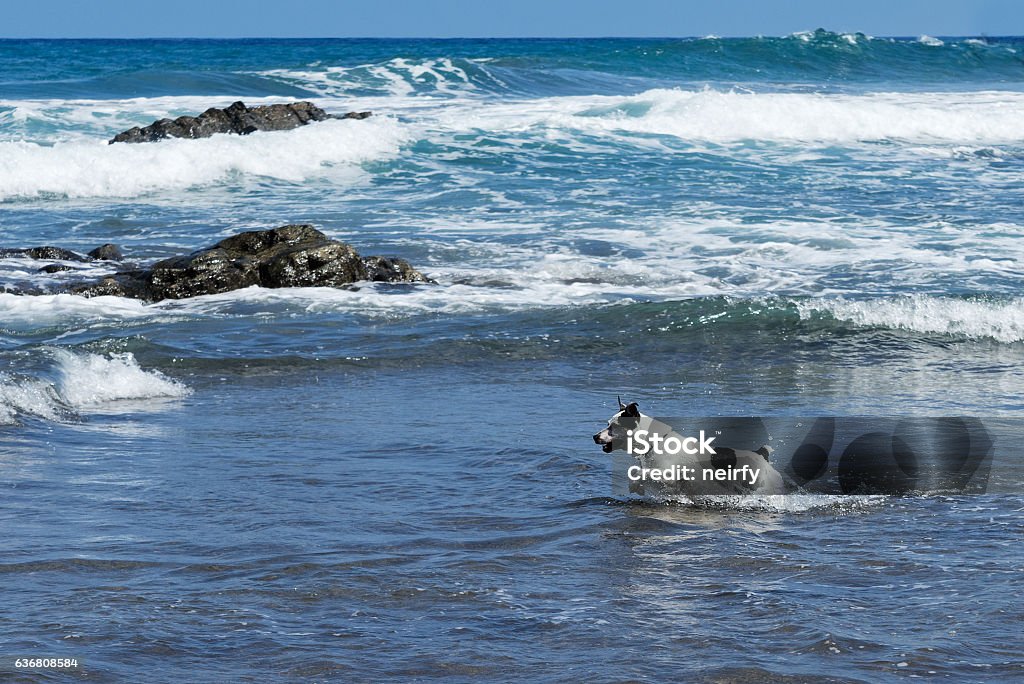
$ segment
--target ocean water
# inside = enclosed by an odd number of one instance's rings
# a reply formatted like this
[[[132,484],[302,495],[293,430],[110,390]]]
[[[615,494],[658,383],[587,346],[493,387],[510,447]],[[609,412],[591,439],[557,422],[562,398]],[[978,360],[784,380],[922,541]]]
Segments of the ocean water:
[[[773,39],[470,40],[0,41],[0,248],[52,244],[82,251],[113,241],[138,263],[190,251],[242,230],[308,222],[365,253],[401,255],[438,281],[438,285],[280,290],[253,289],[177,302],[0,293],[0,572],[3,601],[0,656],[76,656],[86,681],[687,681],[742,682],[1020,681],[1024,676],[1021,595],[1024,463],[1004,459],[988,494],[852,498],[816,496],[752,501],[725,508],[613,498],[610,459],[589,439],[616,410],[616,394],[660,415],[961,415],[1015,418],[1024,406],[1024,38],[882,38],[817,31]],[[373,110],[365,121],[330,121],[287,132],[107,146],[115,132],[238,100],[253,104],[309,99],[331,112]],[[43,261],[2,259],[0,287],[57,287],[68,274],[39,275]],[[26,681],[57,681],[59,675],[21,674]]]

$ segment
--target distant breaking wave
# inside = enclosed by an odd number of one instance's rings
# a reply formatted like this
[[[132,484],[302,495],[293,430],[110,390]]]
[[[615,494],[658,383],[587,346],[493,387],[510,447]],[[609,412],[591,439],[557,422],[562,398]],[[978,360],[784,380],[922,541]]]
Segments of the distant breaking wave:
[[[260,72],[257,76],[275,79],[286,84],[300,84],[303,89],[316,92],[323,96],[409,96],[418,94],[453,95],[481,92],[501,92],[510,89],[509,84],[485,66],[485,60],[477,60],[442,57],[434,59],[418,59],[394,58],[385,62],[352,66],[330,66],[314,65],[302,70],[277,69]]]
[[[923,145],[1003,145],[1024,142],[1024,93],[1000,92],[953,93],[884,93],[856,95],[657,89],[630,96],[571,96],[507,102],[456,101],[427,108],[411,108],[396,100],[389,110],[363,122],[326,122],[293,131],[247,136],[219,136],[206,140],[163,141],[157,145],[106,145],[106,138],[124,124],[124,111],[117,125],[93,131],[91,140],[82,136],[49,144],[11,139],[0,143],[0,200],[46,196],[83,197],[134,197],[162,190],[178,190],[233,182],[240,177],[267,178],[295,182],[316,178],[335,179],[344,185],[360,174],[359,163],[396,158],[403,146],[423,139],[442,144],[461,145],[453,136],[485,133],[525,142],[544,140],[553,132],[583,146],[603,141],[649,146],[648,136],[668,136],[686,144],[725,144],[752,141],[776,144],[849,145],[886,141]],[[23,117],[76,119],[88,117],[95,103],[59,104],[6,103]],[[150,100],[122,102],[126,112],[146,112],[154,107]],[[198,108],[189,97],[169,113],[184,113]],[[323,102],[336,112],[353,105],[353,101]],[[136,113],[133,120],[150,118]],[[172,103],[158,102],[165,109]]]
[[[623,88],[637,90],[654,87],[713,82],[789,84],[824,80],[839,84],[866,84],[911,82],[947,85],[961,83],[973,89],[980,83],[1024,83],[1021,71],[1024,45],[1014,39],[953,38],[944,40],[927,35],[916,38],[878,38],[859,33],[837,33],[818,29],[780,37],[592,40],[575,40],[572,53],[549,53],[550,40],[510,40],[482,44],[475,50],[462,51],[460,56],[405,57],[358,64],[337,64],[315,61],[302,68],[276,69],[254,72],[251,76],[276,80],[283,87],[297,88],[327,97],[501,95],[545,96],[557,92],[623,93]],[[429,45],[416,48],[443,49],[443,44]],[[521,54],[502,54],[510,49]]]
[[[926,143],[987,144],[1018,143],[1024,139],[1024,93],[994,92],[960,93],[884,93],[856,95],[777,93],[757,93],[740,91],[659,89],[622,97],[576,97],[548,98],[531,102],[477,106],[460,117],[447,117],[453,127],[469,130],[528,131],[531,127],[584,133],[592,136],[663,135],[697,143],[728,143],[746,141],[778,143],[828,143],[851,144],[878,141]]]
[[[329,121],[291,131],[240,136],[219,135],[206,140],[166,140],[158,144],[108,145],[105,139],[67,141],[49,145],[20,141],[0,142],[0,200],[53,196],[72,197],[135,197],[159,191],[180,190],[236,181],[240,177],[270,178],[281,181],[295,182],[318,177],[330,177],[344,185],[361,176],[358,163],[395,156],[405,138],[401,125],[384,115],[364,121]]]
[[[577,114],[576,123],[583,129],[670,135],[687,140],[718,142],[732,142],[745,140],[779,142],[825,142],[846,143],[887,140],[921,142],[984,143],[1008,143],[1024,141],[1024,94],[997,92],[969,93],[882,93],[856,96],[816,94],[727,92],[709,89],[701,91],[654,90],[587,108]]]

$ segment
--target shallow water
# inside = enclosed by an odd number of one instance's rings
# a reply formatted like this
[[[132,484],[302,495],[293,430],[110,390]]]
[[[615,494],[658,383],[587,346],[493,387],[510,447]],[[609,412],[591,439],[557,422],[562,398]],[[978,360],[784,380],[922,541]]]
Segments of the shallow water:
[[[0,626],[0,655],[76,655],[93,681],[197,679],[218,681],[394,679],[784,681],[876,682],[916,676],[963,681],[1017,681],[1024,673],[1020,631],[1021,464],[1001,463],[1000,486],[988,495],[786,499],[726,510],[611,498],[610,462],[589,438],[614,411],[616,394],[660,415],[1016,415],[1022,409],[1024,317],[1020,288],[1024,118],[1019,39],[888,40],[820,32],[775,39],[665,41],[0,41],[0,245],[55,244],[83,251],[113,241],[140,262],[198,248],[241,230],[307,221],[362,251],[403,256],[440,282],[437,286],[364,286],[354,290],[250,290],[175,303],[0,294],[0,520],[10,542],[0,561],[8,610]],[[244,99],[249,104],[310,98],[330,111],[375,110],[367,121],[328,122],[290,132],[133,146],[105,144],[121,129]],[[44,262],[0,259],[0,285],[59,284],[34,273]]]

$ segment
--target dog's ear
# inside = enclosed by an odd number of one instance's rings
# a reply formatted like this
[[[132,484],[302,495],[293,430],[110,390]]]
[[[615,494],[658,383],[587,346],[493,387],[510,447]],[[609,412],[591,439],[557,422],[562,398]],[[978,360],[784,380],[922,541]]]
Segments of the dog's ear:
[[[638,418],[640,417],[640,414],[637,402],[633,402],[623,408],[623,416],[627,417]]]
[[[624,410],[626,407],[622,402],[620,396],[617,396],[617,400],[619,408],[620,411]]]

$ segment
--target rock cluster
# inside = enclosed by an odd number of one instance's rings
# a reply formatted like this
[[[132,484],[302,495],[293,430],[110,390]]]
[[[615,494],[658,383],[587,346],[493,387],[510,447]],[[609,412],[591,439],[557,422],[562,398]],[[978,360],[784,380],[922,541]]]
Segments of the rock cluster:
[[[210,108],[197,116],[182,116],[175,119],[161,119],[145,127],[134,127],[117,135],[109,141],[110,144],[122,142],[132,143],[153,142],[168,138],[205,138],[216,134],[229,133],[244,135],[257,131],[282,131],[333,118],[348,119],[363,119],[370,116],[371,112],[352,112],[339,116],[331,115],[309,102],[264,105],[248,107],[240,100],[225,108]]]
[[[112,295],[155,301],[221,293],[255,285],[271,288],[294,287],[343,287],[359,281],[402,283],[429,283],[433,282],[402,258],[377,256],[361,257],[351,245],[329,238],[310,224],[298,224],[267,230],[240,233],[191,254],[164,259],[146,268],[120,271],[96,281],[74,283],[61,291],[87,296]],[[89,259],[68,250],[50,247],[0,251],[0,256],[27,256],[33,258],[85,261]],[[89,254],[96,260],[120,253],[114,245],[105,245]],[[67,266],[57,264],[41,269],[50,272],[69,270]]]
[[[63,248],[48,246],[44,246],[29,248],[0,248],[0,258],[23,257],[38,260],[48,260],[77,262],[102,261],[120,261],[124,258],[116,245],[107,243],[91,251],[85,256]],[[74,270],[65,264],[51,264],[39,269],[41,272],[52,273],[63,271]]]

